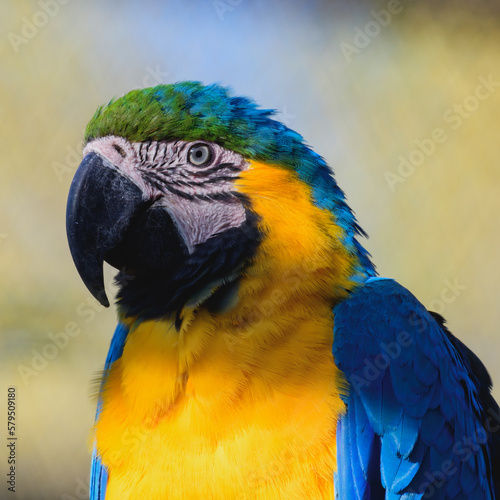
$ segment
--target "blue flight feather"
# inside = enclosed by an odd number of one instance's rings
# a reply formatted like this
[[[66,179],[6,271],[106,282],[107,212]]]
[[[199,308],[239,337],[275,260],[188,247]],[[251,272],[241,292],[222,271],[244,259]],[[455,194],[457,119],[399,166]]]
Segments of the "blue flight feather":
[[[427,498],[457,500],[461,498],[495,499],[493,470],[498,452],[498,438],[492,435],[484,420],[485,404],[494,405],[488,391],[484,392],[482,380],[489,380],[481,362],[447,330],[441,318],[428,312],[412,294],[391,279],[370,278],[334,309],[334,334],[333,353],[336,363],[350,384],[350,393],[344,397],[348,409],[339,424],[337,452],[338,468],[335,485],[337,499],[359,498],[359,492],[364,492],[363,500],[381,498],[397,500]],[[379,470],[370,469],[367,464],[379,461]],[[377,495],[368,495],[377,488]],[[379,439],[381,446],[374,446]]]

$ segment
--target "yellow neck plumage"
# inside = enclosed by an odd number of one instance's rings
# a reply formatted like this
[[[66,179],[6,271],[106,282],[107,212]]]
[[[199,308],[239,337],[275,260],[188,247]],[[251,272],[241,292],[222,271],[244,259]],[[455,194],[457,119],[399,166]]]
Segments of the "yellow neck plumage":
[[[102,409],[95,431],[97,448],[110,474],[106,499],[243,498],[333,498],[333,471],[335,467],[335,431],[337,415],[344,409],[339,395],[344,389],[344,382],[332,359],[333,323],[332,306],[350,287],[356,258],[346,252],[341,243],[342,232],[329,213],[312,204],[309,188],[286,169],[253,162],[238,182],[237,188],[251,200],[252,208],[260,217],[260,228],[264,236],[253,262],[239,282],[238,299],[233,308],[223,314],[210,313],[206,308],[184,309],[181,330],[176,330],[173,317],[162,321],[138,322],[128,319],[130,330],[121,358],[111,367],[102,391]]]

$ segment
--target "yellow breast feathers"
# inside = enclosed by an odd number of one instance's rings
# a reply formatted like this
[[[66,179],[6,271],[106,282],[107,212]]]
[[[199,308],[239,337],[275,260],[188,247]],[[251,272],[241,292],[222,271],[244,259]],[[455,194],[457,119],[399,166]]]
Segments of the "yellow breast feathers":
[[[342,232],[329,213],[311,203],[310,189],[285,169],[253,162],[238,182],[238,189],[250,199],[253,209],[260,217],[260,228],[264,236],[253,262],[240,281],[237,304],[225,314],[213,313],[204,308],[184,309],[182,327],[177,332],[173,317],[160,322],[128,320],[130,331],[121,358],[109,369],[102,393],[102,410],[95,429],[97,448],[109,473],[106,499],[232,499],[333,498],[333,473],[335,469],[335,432],[337,417],[344,408],[339,396],[345,386],[331,354],[333,335],[332,305],[349,286],[355,262],[340,243]]]

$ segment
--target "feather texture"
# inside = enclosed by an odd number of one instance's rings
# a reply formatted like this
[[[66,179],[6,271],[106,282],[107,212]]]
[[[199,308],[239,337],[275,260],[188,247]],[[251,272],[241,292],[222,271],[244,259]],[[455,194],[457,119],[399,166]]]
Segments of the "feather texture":
[[[347,411],[338,428],[338,444],[348,442],[349,446],[338,446],[339,466],[335,487],[339,499],[351,499],[352,483],[360,484],[355,491],[363,492],[355,498],[366,499],[378,498],[369,493],[368,487],[385,491],[385,498],[404,499],[432,498],[437,499],[495,499],[495,487],[491,471],[499,447],[484,421],[483,415],[489,410],[498,408],[477,377],[488,377],[480,361],[445,329],[442,320],[428,312],[408,291],[392,280],[372,277],[351,296],[335,307],[334,358],[350,384],[350,393],[345,398]],[[375,454],[379,455],[380,469],[367,473],[366,463],[376,459]],[[381,447],[367,446],[368,426]],[[477,365],[474,371],[471,366],[470,358]],[[350,470],[350,480],[343,469]]]
[[[241,155],[239,166],[227,180],[230,195],[243,204],[238,225],[192,242],[174,270],[147,266],[120,275],[119,316],[121,321],[110,345],[97,412],[91,482],[91,500],[146,498],[331,498],[334,491],[338,500],[494,499],[498,488],[500,439],[493,431],[489,417],[500,416],[500,411],[489,391],[492,382],[478,358],[447,330],[442,318],[427,311],[409,292],[392,280],[377,278],[368,254],[357,240],[363,233],[325,161],[307,146],[301,136],[273,118],[274,111],[261,109],[249,98],[232,96],[228,87],[185,82],[133,91],[98,109],[86,129],[85,140],[113,165],[138,182],[137,151],[150,181],[167,183],[151,200],[146,182],[145,199],[167,211],[175,205],[162,195],[168,192],[196,204],[203,198],[210,218],[228,209],[209,210],[211,198],[199,192],[207,174],[175,163],[176,188],[146,161],[157,156],[160,140],[165,151],[177,151],[178,141],[210,141],[212,149],[225,148],[222,156]],[[141,244],[142,219],[137,216],[137,232],[127,235]],[[195,213],[190,203],[177,216]],[[129,245],[126,249],[136,254],[144,245]],[[189,219],[193,231],[184,234],[197,234],[196,219]],[[208,173],[229,165],[207,165]],[[189,193],[178,189],[188,185]]]
[[[85,142],[109,135],[116,135],[133,142],[179,139],[186,141],[211,141],[240,154],[246,159],[280,166],[295,172],[302,181],[311,188],[314,203],[319,207],[328,210],[335,215],[337,223],[344,231],[343,242],[347,249],[359,256],[360,263],[364,270],[373,274],[374,269],[367,253],[355,238],[363,233],[345,199],[344,194],[335,181],[331,170],[323,159],[306,145],[301,135],[273,119],[274,110],[259,109],[256,103],[249,98],[231,96],[230,89],[216,84],[205,86],[198,82],[179,82],[179,83],[135,90],[99,108],[87,126],[85,134]]]
[[[95,444],[94,445],[91,468],[90,489],[90,500],[105,500],[106,489],[108,478],[107,470],[103,465]],[[105,364],[105,375],[114,362],[121,357],[125,343],[129,330],[126,325],[119,323],[113,336]],[[96,415],[96,419],[98,418],[102,408],[102,396],[99,399]],[[105,382],[105,377],[102,382],[101,387]]]

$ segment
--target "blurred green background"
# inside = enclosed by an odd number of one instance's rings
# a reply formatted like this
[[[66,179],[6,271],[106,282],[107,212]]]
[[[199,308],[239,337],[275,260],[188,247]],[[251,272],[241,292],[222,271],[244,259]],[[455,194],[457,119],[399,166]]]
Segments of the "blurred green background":
[[[427,306],[445,315],[451,330],[481,357],[498,386],[494,393],[500,398],[498,311],[499,256],[500,4],[496,2],[417,2],[390,0],[384,2],[293,0],[274,1],[256,0],[144,1],[23,0],[2,2],[0,9],[0,127],[1,131],[0,224],[0,373],[1,377],[0,428],[6,441],[7,387],[17,386],[18,484],[16,496],[8,492],[2,479],[0,499],[86,499],[90,457],[88,439],[95,407],[95,380],[101,370],[115,323],[115,311],[99,308],[84,287],[73,266],[65,236],[65,202],[72,176],[80,160],[84,128],[97,106],[134,88],[189,79],[231,85],[235,93],[251,96],[264,107],[276,108],[282,121],[302,134],[313,148],[328,160],[369,238],[365,243],[382,275],[397,278]],[[2,477],[7,473],[6,459],[0,454]]]

